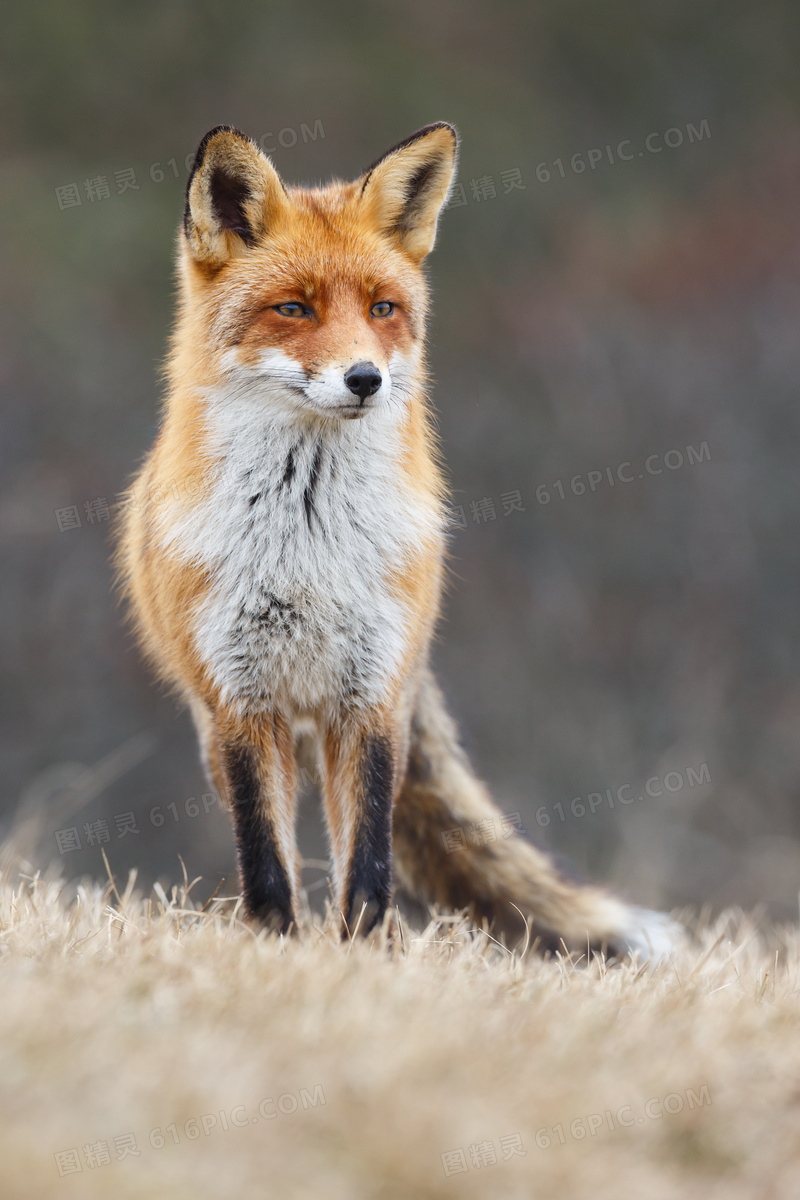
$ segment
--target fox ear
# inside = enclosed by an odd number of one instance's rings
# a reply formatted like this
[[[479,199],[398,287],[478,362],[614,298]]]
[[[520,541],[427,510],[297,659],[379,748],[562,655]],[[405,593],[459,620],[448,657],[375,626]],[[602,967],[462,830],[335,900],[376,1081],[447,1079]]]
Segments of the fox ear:
[[[272,164],[251,139],[231,126],[218,126],[207,133],[200,143],[187,186],[183,225],[189,249],[195,260],[211,267],[218,267],[256,243],[265,232],[274,225],[288,201],[284,186]]]
[[[391,149],[369,168],[363,177],[361,192],[365,218],[370,224],[394,240],[415,261],[420,261],[433,248],[439,214],[446,198],[454,174],[457,151],[457,134],[452,126],[442,121],[424,127]]]

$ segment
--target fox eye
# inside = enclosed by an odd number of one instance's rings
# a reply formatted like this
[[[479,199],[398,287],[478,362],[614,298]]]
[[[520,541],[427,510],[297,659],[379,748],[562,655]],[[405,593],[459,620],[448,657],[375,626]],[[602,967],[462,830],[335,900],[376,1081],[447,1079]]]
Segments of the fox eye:
[[[382,301],[373,305],[370,311],[373,317],[383,318],[392,315],[395,307],[392,302]]]
[[[275,310],[282,316],[294,318],[311,317],[311,309],[305,305],[298,302],[288,302],[283,304],[274,306]]]

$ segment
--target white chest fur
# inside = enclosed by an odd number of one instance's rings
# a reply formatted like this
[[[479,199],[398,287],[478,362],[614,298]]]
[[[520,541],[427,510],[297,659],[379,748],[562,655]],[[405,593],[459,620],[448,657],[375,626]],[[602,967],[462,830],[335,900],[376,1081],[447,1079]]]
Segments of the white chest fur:
[[[161,521],[162,537],[173,553],[208,569],[212,586],[193,617],[196,648],[225,700],[244,712],[278,707],[292,715],[337,708],[343,701],[368,706],[381,701],[407,652],[410,615],[386,580],[393,570],[400,570],[432,536],[440,537],[441,519],[434,506],[414,497],[399,468],[401,446],[398,416],[391,409],[373,411],[361,420],[299,421],[257,410],[250,399],[240,404],[220,396],[209,398],[209,423],[219,456],[219,473],[199,504],[176,500]]]

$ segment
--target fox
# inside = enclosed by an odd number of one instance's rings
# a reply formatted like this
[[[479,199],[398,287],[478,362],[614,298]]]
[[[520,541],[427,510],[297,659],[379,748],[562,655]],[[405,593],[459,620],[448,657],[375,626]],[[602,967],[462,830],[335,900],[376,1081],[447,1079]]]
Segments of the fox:
[[[430,298],[425,263],[457,170],[458,136],[452,124],[441,121],[422,127],[384,153],[356,179],[315,186],[289,186],[254,140],[230,125],[215,126],[201,139],[188,181],[177,246],[178,308],[165,367],[166,394],[156,440],[131,486],[115,553],[119,585],[146,658],[192,713],[205,772],[230,811],[245,914],[255,925],[284,935],[298,928],[301,900],[300,861],[295,834],[299,760],[310,745],[319,767],[324,815],[330,847],[333,909],[343,937],[366,935],[392,920],[394,888],[428,910],[462,911],[493,935],[516,943],[527,933],[542,951],[580,950],[657,960],[670,953],[678,928],[668,916],[634,906],[601,887],[571,880],[547,853],[516,834],[476,844],[464,832],[488,821],[498,830],[503,815],[470,765],[429,662],[442,602],[450,535],[444,470],[431,403],[425,344]]]

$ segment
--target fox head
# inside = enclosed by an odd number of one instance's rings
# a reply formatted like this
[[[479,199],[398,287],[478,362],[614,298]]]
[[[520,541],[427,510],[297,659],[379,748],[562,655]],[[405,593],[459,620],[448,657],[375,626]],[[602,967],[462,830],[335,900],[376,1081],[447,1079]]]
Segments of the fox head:
[[[420,263],[433,247],[438,219],[454,174],[457,145],[455,129],[443,122],[424,127],[387,152],[353,182],[334,181],[324,187],[288,187],[254,141],[226,125],[211,130],[200,143],[187,188],[180,252],[182,298],[179,329],[204,361],[206,379],[237,385],[237,391],[297,419],[351,420],[381,409],[402,409],[421,373],[427,287]]]

